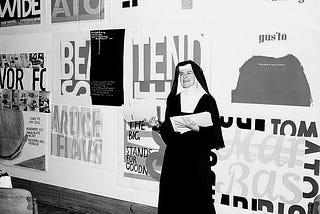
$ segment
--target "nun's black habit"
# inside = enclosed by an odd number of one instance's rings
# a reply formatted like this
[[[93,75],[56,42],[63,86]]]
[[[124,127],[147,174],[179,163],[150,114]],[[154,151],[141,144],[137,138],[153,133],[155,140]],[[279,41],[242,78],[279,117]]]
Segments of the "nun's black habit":
[[[215,100],[210,94],[202,70],[197,64],[192,61],[186,61],[178,64],[175,71],[175,75],[171,91],[167,99],[167,104],[165,116],[165,120],[159,128],[160,134],[167,146],[165,152],[160,181],[158,208],[158,214],[214,214],[215,210],[212,198],[212,188],[213,180],[210,176],[211,167],[210,166],[210,150],[224,148],[224,143],[219,122],[219,114]],[[193,131],[189,131],[182,134],[178,132],[174,132],[170,121],[170,117],[174,116],[191,114],[181,111],[181,93],[177,94],[177,90],[179,82],[179,66],[183,66],[187,64],[191,64],[192,69],[197,80],[205,91],[201,97],[192,113],[198,113],[208,111],[211,115],[213,125],[208,127],[199,127],[199,132]]]

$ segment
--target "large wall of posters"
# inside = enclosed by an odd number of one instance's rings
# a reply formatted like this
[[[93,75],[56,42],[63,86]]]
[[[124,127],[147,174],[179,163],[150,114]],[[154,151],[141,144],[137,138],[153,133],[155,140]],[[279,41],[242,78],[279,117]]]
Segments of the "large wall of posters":
[[[218,159],[218,164],[211,169],[216,172],[217,178],[215,188],[215,202],[219,210],[226,211],[228,207],[242,212],[293,213],[308,213],[308,205],[319,193],[319,148],[317,122],[318,93],[315,81],[320,64],[315,61],[319,53],[319,42],[314,39],[318,33],[313,26],[301,26],[300,30],[290,27],[291,23],[304,23],[300,18],[293,18],[289,21],[274,21],[276,17],[268,18],[267,10],[264,15],[259,26],[253,28],[252,17],[245,16],[234,22],[238,23],[234,29],[225,29],[227,23],[213,20],[209,22],[213,29],[223,29],[224,34],[217,34],[212,30],[208,36],[212,39],[212,46],[220,51],[212,51],[211,89],[217,100],[222,114],[221,121],[226,142],[226,148],[216,152]],[[125,170],[124,176],[132,178],[158,181],[165,147],[158,135],[151,131],[140,122],[125,124],[124,166]],[[150,62],[141,62],[153,57],[140,57],[140,63],[132,60],[132,78],[125,83],[128,85],[132,84],[132,95],[128,97],[139,98],[155,97],[159,99],[165,85],[165,79],[159,78],[167,74],[160,69],[161,62],[165,65],[166,60],[159,60],[152,69],[152,61],[150,67],[144,68]],[[258,3],[252,3],[258,8],[280,7],[275,11],[282,15],[284,8],[291,8],[305,15],[305,22],[313,25],[312,21],[303,8],[302,1],[283,3],[266,1]],[[158,76],[163,87],[152,86],[151,74],[146,74],[146,70]],[[216,11],[223,18],[229,16],[232,10],[226,14],[229,3],[222,12]],[[246,5],[236,1],[242,12],[235,12],[233,16],[241,15]],[[161,59],[162,53],[159,45],[154,59]],[[132,55],[140,53],[139,48],[133,46]],[[308,41],[301,45],[297,45],[302,41]],[[151,35],[148,44],[152,45]],[[275,22],[270,27],[270,20]],[[162,98],[166,97],[164,92]]]
[[[164,118],[166,98],[170,90],[175,65],[182,60],[191,59],[200,64],[204,71],[211,94],[215,97],[220,112],[226,148],[212,152],[212,158],[218,162],[211,168],[216,177],[213,194],[217,213],[248,213],[308,214],[308,205],[319,193],[320,150],[319,129],[320,92],[319,88],[320,52],[320,2],[316,0],[227,0],[223,1],[201,0],[119,0],[53,0],[49,1],[31,0],[0,1],[0,167],[15,176],[100,195],[157,207],[158,189],[165,145],[160,136],[140,121],[127,123],[124,119],[120,105],[129,103],[133,100],[154,99],[159,120]],[[90,74],[92,67],[97,81],[110,77],[110,72],[123,72],[123,82],[118,86],[124,89],[116,105],[105,105],[109,100],[103,96],[103,105],[94,105],[91,96]],[[98,39],[92,44],[91,35],[101,35],[112,44],[113,40],[101,33],[124,29],[124,38],[117,44],[124,49],[116,60],[111,60],[118,66],[109,66],[113,50]],[[97,57],[102,50],[109,59],[100,58],[98,67],[91,66]],[[187,154],[181,165],[192,161],[192,154]]]

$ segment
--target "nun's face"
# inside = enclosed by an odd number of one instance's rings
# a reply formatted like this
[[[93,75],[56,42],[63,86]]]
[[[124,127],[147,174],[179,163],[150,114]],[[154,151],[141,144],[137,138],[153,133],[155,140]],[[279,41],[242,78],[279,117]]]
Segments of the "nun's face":
[[[180,82],[183,88],[188,88],[195,84],[195,76],[190,63],[186,65],[182,66],[179,66],[179,72]]]

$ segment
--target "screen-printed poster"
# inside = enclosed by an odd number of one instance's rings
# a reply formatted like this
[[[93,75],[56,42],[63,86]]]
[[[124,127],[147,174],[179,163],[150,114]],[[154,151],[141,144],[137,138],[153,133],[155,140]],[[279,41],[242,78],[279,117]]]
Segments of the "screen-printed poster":
[[[90,88],[89,80],[90,76],[91,54],[90,35],[90,31],[85,31],[77,32],[74,31],[70,32],[63,32],[55,33],[53,39],[53,63],[54,68],[57,72],[53,77],[53,83],[56,87],[51,90],[56,103],[61,103],[65,104],[86,106],[91,105]]]
[[[217,151],[218,161],[214,168],[216,172],[215,195],[215,202],[221,210],[230,208],[235,213],[268,213],[301,214],[311,213],[308,206],[319,193],[319,151],[319,102],[319,49],[320,45],[319,32],[314,30],[309,19],[314,19],[308,7],[315,4],[300,3],[296,1],[261,1],[249,2],[257,8],[253,14],[241,16],[248,5],[234,1],[236,8],[231,13],[239,18],[235,21],[234,28],[226,29],[226,22],[217,27],[216,31],[225,30],[223,35],[212,33],[212,40],[216,50],[212,52],[213,82],[211,88],[218,103],[226,148]],[[290,9],[287,20],[281,19],[284,15],[284,9]],[[252,22],[254,16],[259,17],[258,22]],[[268,16],[272,7],[273,17]],[[220,3],[229,8],[229,3]],[[301,14],[299,18],[293,15],[297,13]],[[221,9],[220,15],[224,16]]]
[[[90,85],[92,104],[97,105],[103,105],[120,106],[124,103],[123,80],[123,59],[124,43],[124,39],[125,29],[115,29],[113,30],[97,30],[91,31],[91,58],[90,81]]]
[[[126,69],[125,78],[126,99],[133,99],[135,100],[153,98],[156,103],[156,109],[158,117],[161,121],[164,119],[165,106],[166,98],[170,92],[175,70],[175,66],[181,61],[189,59],[193,60],[199,64],[204,70],[206,76],[208,77],[208,69],[207,54],[204,48],[207,42],[205,37],[200,28],[197,32],[191,32],[186,29],[171,29],[150,28],[146,29],[127,32],[125,60]],[[146,125],[142,121],[130,122],[124,121],[124,144],[121,151],[123,155],[120,161],[121,170],[120,181],[123,186],[127,180],[130,187],[145,189],[152,189],[159,182],[165,148],[165,144],[159,134]],[[145,181],[151,181],[150,186],[146,185]]]
[[[90,31],[82,31],[80,32],[61,32],[54,34],[54,64],[55,68],[58,72],[53,77],[53,81],[56,86],[52,90],[55,101],[52,107],[51,122],[51,146],[50,151],[51,155],[68,161],[80,164],[92,164],[92,166],[99,166],[103,165],[103,151],[107,151],[104,141],[105,137],[106,129],[103,123],[103,108],[92,107],[90,93],[90,78],[91,52]]]
[[[105,10],[104,9],[104,0],[51,0],[51,19],[52,23],[57,23],[74,21],[93,20],[97,20],[104,19]]]
[[[51,154],[56,156],[74,160],[81,162],[88,162],[96,164],[102,164],[102,135],[103,131],[102,114],[101,109],[96,108],[54,104],[53,106],[51,130]]]
[[[41,21],[41,9],[42,5],[40,0],[30,0],[26,1],[22,0],[14,0],[16,1],[8,0],[3,0],[1,1],[0,2],[0,27],[6,27],[24,25],[28,25],[39,24]]]

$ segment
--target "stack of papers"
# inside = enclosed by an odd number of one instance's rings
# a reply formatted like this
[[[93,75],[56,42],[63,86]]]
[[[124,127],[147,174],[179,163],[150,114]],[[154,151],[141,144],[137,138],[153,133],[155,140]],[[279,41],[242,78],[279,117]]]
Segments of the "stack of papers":
[[[203,127],[207,127],[213,125],[211,117],[211,114],[208,112],[203,112],[201,113],[193,114],[181,116],[178,116],[170,117],[170,120],[172,124],[173,128],[175,132],[186,133],[184,132],[190,131],[190,129],[185,127],[179,127],[177,124],[178,122],[183,123],[185,123],[183,119],[183,118],[187,118],[192,121],[196,123],[199,126]]]

